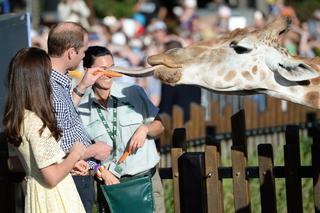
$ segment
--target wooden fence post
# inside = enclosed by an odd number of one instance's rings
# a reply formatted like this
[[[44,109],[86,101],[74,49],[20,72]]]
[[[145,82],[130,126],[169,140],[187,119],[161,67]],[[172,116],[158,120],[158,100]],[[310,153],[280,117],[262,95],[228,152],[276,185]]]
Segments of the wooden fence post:
[[[180,199],[179,180],[178,159],[183,153],[186,149],[186,130],[183,128],[178,128],[174,130],[172,141],[173,142],[173,146],[171,150],[172,168],[173,189],[174,207],[174,212],[176,213],[180,213]]]
[[[313,143],[311,147],[312,153],[312,158],[313,178],[314,198],[315,209],[315,213],[320,213],[320,160],[319,156],[320,150],[320,130],[319,126],[312,128],[313,136]]]
[[[299,130],[298,126],[294,125],[289,125],[286,129],[286,143],[284,146],[284,152],[285,170],[286,186],[287,204],[287,208],[288,212],[303,212],[302,201],[302,191],[300,174],[299,169],[301,165],[300,161],[299,138]]]
[[[261,212],[264,213],[276,213],[277,211],[276,200],[276,196],[275,181],[273,169],[274,166],[273,161],[273,149],[271,144],[259,144],[258,146],[258,150],[259,172],[260,183],[261,205]]]
[[[220,111],[218,102],[216,100],[212,100],[211,102],[210,109],[210,113],[211,111],[210,115],[211,125],[215,126],[216,127],[216,131],[220,133],[221,131],[221,122],[224,120],[222,120]]]
[[[247,159],[246,139],[245,132],[246,128],[245,127],[245,115],[244,110],[241,110],[235,114],[231,117],[232,133],[232,138],[233,144],[231,148],[232,167],[233,181],[233,188],[235,207],[235,212],[251,212],[250,194],[249,185],[246,177]]]
[[[206,182],[207,204],[207,213],[224,213],[223,198],[223,194],[222,181],[219,177],[218,169],[220,166],[220,156],[221,152],[220,148],[220,144],[214,140],[215,134],[215,128],[211,126],[207,127],[205,154],[205,168]]]
[[[184,113],[183,109],[179,106],[178,105],[174,105],[172,111],[172,129],[181,128],[185,127],[184,126]]]

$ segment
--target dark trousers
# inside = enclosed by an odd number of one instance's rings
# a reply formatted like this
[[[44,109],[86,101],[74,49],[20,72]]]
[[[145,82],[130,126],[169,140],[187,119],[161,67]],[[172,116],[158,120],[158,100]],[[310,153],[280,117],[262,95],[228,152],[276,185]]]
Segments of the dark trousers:
[[[101,187],[104,183],[103,181],[97,180],[97,192],[98,208],[98,212],[101,213],[111,213],[110,208],[109,210],[108,204],[103,194]]]
[[[94,180],[93,176],[72,176],[76,186],[82,202],[87,213],[91,213],[92,212],[93,204],[95,199]]]

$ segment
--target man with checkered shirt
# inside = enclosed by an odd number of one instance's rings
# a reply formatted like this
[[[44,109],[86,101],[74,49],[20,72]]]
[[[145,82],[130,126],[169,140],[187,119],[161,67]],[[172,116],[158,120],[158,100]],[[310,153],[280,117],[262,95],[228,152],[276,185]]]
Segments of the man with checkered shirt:
[[[88,69],[84,76],[75,88],[71,91],[71,79],[68,73],[69,70],[76,69],[80,63],[88,46],[88,33],[81,25],[70,22],[63,22],[56,25],[50,30],[47,43],[48,45],[48,53],[50,57],[52,65],[51,83],[53,94],[52,100],[59,128],[62,130],[61,147],[67,154],[74,142],[79,141],[84,144],[87,148],[85,155],[86,161],[79,161],[76,165],[73,171],[73,177],[84,206],[87,212],[92,212],[92,207],[95,195],[94,188],[94,180],[89,169],[93,169],[96,164],[95,160],[104,160],[111,153],[111,147],[102,142],[92,142],[87,134],[81,121],[76,107],[79,103],[86,89],[92,85],[102,74],[96,74],[97,68]]]

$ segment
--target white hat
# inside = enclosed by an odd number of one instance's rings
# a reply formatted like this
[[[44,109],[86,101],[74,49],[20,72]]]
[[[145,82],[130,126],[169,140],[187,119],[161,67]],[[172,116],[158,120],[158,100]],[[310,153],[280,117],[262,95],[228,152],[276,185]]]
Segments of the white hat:
[[[229,7],[222,5],[224,6],[219,7],[218,11],[218,15],[223,18],[227,18],[231,16],[231,9]]]
[[[119,24],[117,19],[113,16],[108,16],[104,17],[102,22],[107,26],[117,26]]]
[[[148,27],[148,31],[151,32],[155,31],[156,30],[162,30],[166,31],[167,29],[167,28],[166,24],[162,21],[157,21],[153,23]]]
[[[120,32],[116,32],[118,33],[113,34],[111,40],[114,45],[124,46],[126,44],[127,40],[124,34],[125,33]]]
[[[140,39],[134,38],[133,40],[132,38],[129,42],[129,46],[133,48],[137,48],[141,49],[143,47],[143,43]]]
[[[123,18],[121,22],[122,24],[122,29],[125,34],[129,37],[133,37],[135,34],[137,29],[136,28],[136,21],[132,19],[126,18],[124,20]]]
[[[184,2],[184,6],[188,7],[193,8],[197,6],[197,1],[195,0],[185,0]]]

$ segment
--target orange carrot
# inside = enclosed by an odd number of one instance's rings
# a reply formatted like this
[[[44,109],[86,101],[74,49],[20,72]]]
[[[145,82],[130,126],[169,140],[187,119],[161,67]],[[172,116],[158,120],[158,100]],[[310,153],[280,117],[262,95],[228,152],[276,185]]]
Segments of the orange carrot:
[[[70,76],[70,77],[75,78],[80,78],[84,75],[83,74],[81,71],[77,70],[71,70],[73,71],[68,71]]]
[[[96,74],[102,72],[105,76],[110,77],[121,77],[124,75],[122,74],[114,71],[108,70],[99,70],[95,72],[94,73],[95,76]]]
[[[129,155],[130,153],[127,149],[120,158],[117,163],[119,164],[125,161],[125,160]]]
[[[121,77],[124,75],[122,74],[114,71],[108,70],[98,70],[93,73],[95,75],[101,72],[106,76],[109,77]],[[82,77],[84,73],[78,70],[73,70],[71,71],[70,69],[69,73],[70,77],[75,78],[82,78]]]

